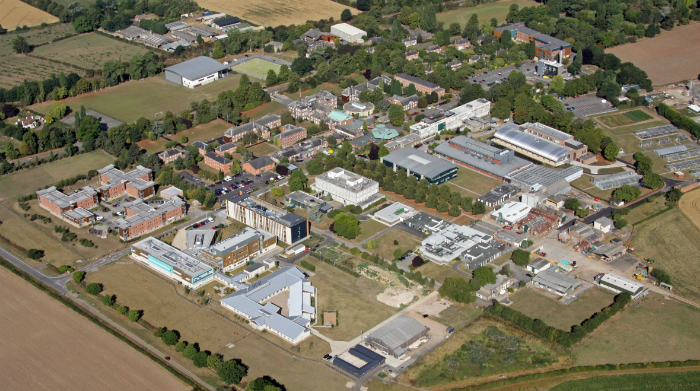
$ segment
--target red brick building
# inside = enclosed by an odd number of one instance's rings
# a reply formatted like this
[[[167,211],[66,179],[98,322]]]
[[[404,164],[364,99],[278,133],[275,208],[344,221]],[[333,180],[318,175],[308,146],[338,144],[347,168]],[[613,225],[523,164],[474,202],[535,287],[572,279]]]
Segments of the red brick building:
[[[440,98],[442,96],[445,94],[445,90],[437,84],[403,73],[399,73],[394,76],[395,79],[401,83],[403,87],[407,87],[412,84],[416,87],[417,91],[421,91],[425,94],[430,94],[436,92]]]
[[[157,229],[170,223],[186,216],[186,204],[180,197],[173,197],[169,200],[161,204],[149,205],[140,200],[125,204],[124,205],[126,217],[116,220],[115,225],[122,240],[127,241]]]
[[[181,149],[177,148],[173,148],[160,153],[158,156],[163,163],[166,164],[173,162],[179,157],[185,158],[184,157],[184,153]]]
[[[57,189],[54,185],[52,187],[42,190],[36,192],[39,205],[54,215],[70,223],[79,227],[94,221],[95,215],[88,210],[98,205],[98,193],[94,188],[87,186],[71,194],[65,194]]]
[[[287,124],[281,127],[282,132],[276,137],[278,140],[278,146],[281,148],[286,148],[293,145],[307,137],[307,129],[302,127],[296,126],[291,124]]]
[[[264,156],[242,163],[242,170],[251,174],[256,175],[261,174],[265,172],[270,172],[274,171],[275,166],[275,162],[268,156]]]
[[[155,190],[153,180],[153,171],[140,165],[130,172],[126,173],[116,168],[111,164],[98,171],[101,185],[97,190],[101,199],[108,200],[127,195],[136,198],[146,199],[155,195]]]
[[[204,154],[204,163],[208,166],[218,171],[221,171],[225,173],[229,173],[233,164],[233,160],[221,156],[214,152]]]

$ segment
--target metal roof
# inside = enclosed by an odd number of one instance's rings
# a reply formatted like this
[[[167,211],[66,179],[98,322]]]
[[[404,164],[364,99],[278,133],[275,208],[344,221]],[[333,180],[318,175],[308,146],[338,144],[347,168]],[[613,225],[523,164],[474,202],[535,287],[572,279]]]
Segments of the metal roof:
[[[423,332],[428,328],[413,318],[406,316],[399,316],[372,333],[367,337],[375,339],[380,343],[392,351],[396,350],[401,347],[401,345],[413,338],[417,335]]]
[[[191,277],[195,277],[201,274],[213,270],[210,266],[203,262],[153,237],[149,237],[132,245],[132,249],[135,248],[143,251],[147,253],[149,257],[152,257],[160,261],[176,268]]]
[[[496,131],[494,137],[521,148],[556,162],[568,159],[569,157],[570,149],[548,141],[533,135],[520,131],[518,126],[514,124],[510,124]]]
[[[209,57],[200,56],[190,60],[165,68],[165,71],[174,73],[188,80],[195,80],[208,75],[228,69],[227,66]]]
[[[422,151],[410,147],[397,150],[388,155],[383,157],[383,161],[387,161],[402,168],[409,170],[414,173],[430,178],[436,177],[445,172],[458,168],[455,164],[446,161]]]

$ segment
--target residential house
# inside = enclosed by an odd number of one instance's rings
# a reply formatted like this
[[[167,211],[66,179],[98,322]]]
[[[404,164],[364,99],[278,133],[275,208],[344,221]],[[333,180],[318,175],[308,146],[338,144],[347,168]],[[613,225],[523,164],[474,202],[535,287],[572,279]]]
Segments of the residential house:
[[[419,53],[416,51],[409,51],[405,53],[405,59],[409,61],[419,59]]]
[[[407,47],[413,46],[417,45],[417,38],[416,36],[412,36],[402,40],[402,43]]]
[[[165,164],[167,164],[175,161],[178,157],[183,157],[184,159],[184,155],[185,155],[183,150],[178,148],[173,148],[162,152],[158,155],[161,161]]]
[[[467,38],[459,38],[455,40],[454,45],[457,50],[464,50],[472,46],[470,42]]]
[[[253,175],[257,175],[261,174],[265,172],[272,172],[275,167],[275,162],[268,156],[262,156],[249,161],[242,164],[243,171],[247,172]]]
[[[297,126],[291,124],[287,124],[281,127],[281,133],[276,136],[276,144],[281,148],[286,148],[291,146],[302,140],[304,140],[307,136],[307,129],[303,127]]]
[[[454,61],[450,61],[447,65],[451,68],[452,71],[456,71],[458,69],[462,66],[462,62],[457,60],[452,60]]]
[[[426,46],[425,51],[428,53],[438,53],[438,54],[442,53],[442,47],[437,45],[431,45],[427,47]]]
[[[204,164],[218,171],[225,173],[229,173],[233,164],[233,160],[227,158],[214,152],[204,154]]]
[[[445,95],[445,90],[438,85],[434,83],[403,73],[398,73],[400,74],[396,74],[394,78],[401,83],[403,87],[407,87],[412,84],[416,87],[417,91],[423,92],[425,94],[430,94],[436,92],[440,96]]]

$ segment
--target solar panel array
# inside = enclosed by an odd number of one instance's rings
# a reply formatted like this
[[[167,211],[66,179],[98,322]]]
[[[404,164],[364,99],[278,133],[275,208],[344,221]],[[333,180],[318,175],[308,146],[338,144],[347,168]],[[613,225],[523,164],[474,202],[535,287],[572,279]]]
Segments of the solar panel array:
[[[634,133],[638,138],[643,140],[676,134],[680,131],[674,126],[667,123],[667,125],[663,125],[636,131]]]
[[[693,159],[680,162],[669,164],[665,166],[666,169],[670,171],[680,171],[686,169],[695,168],[700,167],[700,158],[697,158]]]
[[[690,174],[695,177],[700,177],[700,169],[693,169],[689,171]]]

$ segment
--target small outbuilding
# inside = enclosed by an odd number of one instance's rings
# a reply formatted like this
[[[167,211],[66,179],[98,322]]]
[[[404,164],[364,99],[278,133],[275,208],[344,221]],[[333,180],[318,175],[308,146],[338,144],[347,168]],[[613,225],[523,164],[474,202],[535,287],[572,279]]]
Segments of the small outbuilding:
[[[176,187],[172,186],[168,188],[160,191],[160,197],[164,199],[169,200],[173,197],[178,196],[176,197],[184,198],[183,192],[184,191]]]
[[[530,272],[536,275],[545,270],[550,268],[552,265],[550,262],[543,258],[538,258],[534,260],[533,260],[527,264],[526,269]]]

